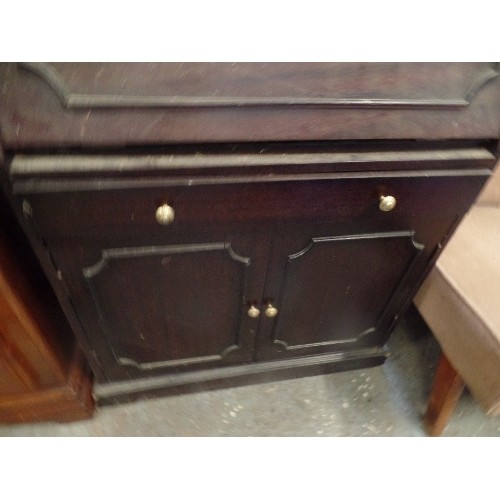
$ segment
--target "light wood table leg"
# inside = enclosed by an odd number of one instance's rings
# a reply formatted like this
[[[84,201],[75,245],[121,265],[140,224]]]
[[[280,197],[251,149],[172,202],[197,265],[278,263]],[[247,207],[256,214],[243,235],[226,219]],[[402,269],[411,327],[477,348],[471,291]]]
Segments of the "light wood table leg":
[[[464,382],[444,354],[442,354],[436,372],[426,412],[424,416],[424,423],[428,433],[432,436],[438,436],[442,434],[458,402],[460,396],[465,386]]]

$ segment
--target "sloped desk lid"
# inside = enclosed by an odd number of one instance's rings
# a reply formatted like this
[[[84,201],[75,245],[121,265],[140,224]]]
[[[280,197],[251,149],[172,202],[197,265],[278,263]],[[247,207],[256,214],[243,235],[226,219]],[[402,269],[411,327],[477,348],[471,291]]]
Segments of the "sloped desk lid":
[[[434,139],[472,137],[479,138],[499,136],[500,90],[497,65],[483,63],[20,63],[1,65],[0,71],[2,112],[0,118],[5,143],[16,147],[55,144],[146,144],[168,142],[188,142],[418,138]]]

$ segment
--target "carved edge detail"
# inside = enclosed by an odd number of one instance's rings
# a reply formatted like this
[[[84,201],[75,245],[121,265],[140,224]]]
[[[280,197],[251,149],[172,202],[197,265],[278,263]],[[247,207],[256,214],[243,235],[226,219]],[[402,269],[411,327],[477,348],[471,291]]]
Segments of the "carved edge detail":
[[[240,262],[247,266],[250,265],[250,258],[244,257],[236,253],[232,247],[230,243],[225,243],[225,248],[228,252],[231,258],[235,261]]]
[[[315,243],[323,242],[369,239],[377,239],[390,238],[409,237],[412,245],[418,252],[412,260],[408,269],[404,272],[397,289],[405,279],[418,256],[425,249],[425,245],[416,241],[414,231],[397,231],[399,232],[376,233],[370,234],[348,235],[312,238],[310,242],[300,251],[294,254],[288,255],[288,264],[291,264],[293,260],[302,256],[312,249]],[[306,348],[353,343],[358,342],[362,337],[367,335],[376,331],[381,320],[385,315],[388,305],[384,309],[376,325],[367,329],[351,339],[345,339],[315,343],[294,345],[290,346],[287,342],[277,339],[273,339],[273,344],[278,346],[282,349],[288,351]]]
[[[465,98],[465,99],[469,105],[480,90],[484,86],[490,81],[497,77],[500,73],[500,72],[493,68],[489,68],[480,74],[476,80],[470,86]],[[495,65],[496,67],[499,65]]]
[[[414,231],[396,231],[398,232],[375,233],[371,233],[351,235],[344,235],[328,237],[322,237],[312,238],[310,242],[303,249],[296,253],[288,256],[288,261],[291,261],[302,256],[310,250],[311,250],[315,243],[335,241],[357,240],[364,239],[375,239],[388,238],[407,237],[411,237],[412,244],[418,249],[422,249],[425,247],[414,240]]]
[[[18,64],[21,69],[34,73],[48,84],[66,109],[113,108],[177,108],[208,107],[212,108],[284,106],[303,107],[354,108],[373,108],[377,109],[390,108],[408,109],[437,108],[460,109],[468,106],[479,90],[488,82],[500,74],[492,68],[482,72],[469,88],[467,95],[461,98],[439,99],[402,99],[362,98],[308,97],[240,97],[186,96],[132,96],[84,94],[78,94],[72,93],[56,70],[48,63],[33,63],[23,62]]]
[[[187,365],[202,362],[217,361],[222,359],[222,355],[212,355],[210,356],[203,356],[190,358],[186,358],[178,360],[174,360],[154,362],[144,363],[140,363],[132,359],[123,357],[119,357],[117,360],[120,365],[127,366],[131,366],[140,370],[150,370],[167,367],[171,367]]]
[[[364,336],[372,333],[376,331],[376,327],[371,327],[354,337],[350,339],[346,339],[314,343],[293,345],[291,346],[284,341],[275,339],[273,343],[281,346],[284,350],[289,351],[306,348],[327,346],[334,345],[353,343],[357,342]]]
[[[131,366],[140,370],[152,370],[160,368],[164,368],[189,365],[199,363],[203,363],[221,360],[232,352],[238,350],[240,347],[234,344],[227,347],[219,355],[202,356],[182,359],[145,363],[140,363],[132,359],[123,357],[118,357],[118,363],[124,366]]]
[[[64,107],[69,108],[69,101],[70,91],[61,77],[51,65],[46,63],[33,63],[23,62],[17,64],[20,68],[33,73],[39,77],[48,84],[60,100]]]
[[[102,250],[100,260],[96,263],[83,269],[82,272],[85,278],[92,278],[101,272],[109,260],[113,259],[141,257],[155,255],[160,255],[182,253],[202,251],[223,250],[227,250],[233,260],[237,260],[247,264],[250,260],[239,256],[232,250],[230,243],[216,243],[212,244],[196,244],[137,247],[115,248]]]

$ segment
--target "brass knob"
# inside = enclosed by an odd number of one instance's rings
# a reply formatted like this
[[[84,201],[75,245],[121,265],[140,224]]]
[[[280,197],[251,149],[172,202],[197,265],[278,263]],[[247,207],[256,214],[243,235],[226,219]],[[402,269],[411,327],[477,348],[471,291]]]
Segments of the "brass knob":
[[[164,225],[168,225],[172,223],[175,217],[175,213],[173,208],[167,204],[163,204],[157,208],[155,215],[156,220],[159,224]]]
[[[276,308],[271,304],[269,304],[265,310],[265,315],[270,318],[271,318],[275,317],[278,313],[278,309]]]
[[[248,316],[252,318],[256,318],[260,316],[260,310],[253,305],[247,311]]]
[[[396,205],[396,199],[392,196],[380,196],[380,200],[379,207],[381,211],[386,211],[384,212],[390,211],[394,209]]]

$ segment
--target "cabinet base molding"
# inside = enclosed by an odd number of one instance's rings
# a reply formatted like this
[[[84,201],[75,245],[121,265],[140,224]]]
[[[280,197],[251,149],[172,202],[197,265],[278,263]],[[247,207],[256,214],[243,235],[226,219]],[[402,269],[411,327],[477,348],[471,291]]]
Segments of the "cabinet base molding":
[[[342,353],[306,357],[276,361],[254,363],[243,365],[171,375],[165,375],[130,381],[99,384],[94,384],[94,396],[99,406],[127,402],[153,397],[175,395],[202,391],[222,389],[239,386],[270,382],[331,373],[349,370],[367,368],[383,364],[389,355],[388,351],[377,347]]]
[[[28,393],[5,395],[0,396],[0,423],[22,423],[46,421],[67,422],[88,419],[92,417],[94,406],[94,401],[92,395],[92,378],[82,353],[78,351],[73,358],[67,374],[66,384],[53,387],[41,389]]]

